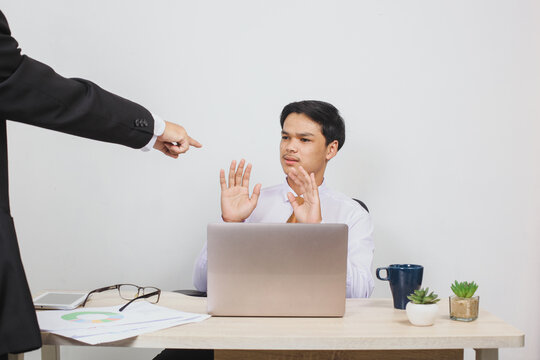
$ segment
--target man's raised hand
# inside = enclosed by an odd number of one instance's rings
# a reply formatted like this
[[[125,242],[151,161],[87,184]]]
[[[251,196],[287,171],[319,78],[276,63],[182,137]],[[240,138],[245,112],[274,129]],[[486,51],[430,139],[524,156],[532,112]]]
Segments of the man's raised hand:
[[[252,165],[248,164],[244,172],[245,159],[242,159],[236,169],[236,160],[232,160],[229,171],[228,184],[225,178],[225,172],[222,168],[220,171],[221,201],[222,217],[225,222],[243,222],[252,213],[256,206],[260,194],[261,184],[255,185],[251,198],[249,195],[249,182]]]
[[[315,178],[314,173],[308,174],[300,165],[298,172],[294,167],[289,171],[288,176],[297,186],[300,191],[299,195],[303,195],[304,201],[301,206],[290,191],[286,194],[291,203],[296,218],[299,223],[320,223],[322,220],[320,202],[317,184]]]

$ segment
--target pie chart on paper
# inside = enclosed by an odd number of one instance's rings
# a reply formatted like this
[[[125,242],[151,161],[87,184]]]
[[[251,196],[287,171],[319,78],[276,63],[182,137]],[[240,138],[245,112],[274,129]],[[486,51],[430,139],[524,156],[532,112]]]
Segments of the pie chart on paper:
[[[78,323],[91,323],[96,324],[113,322],[122,319],[123,315],[118,313],[108,312],[80,311],[82,312],[75,312],[71,313],[61,316],[62,319],[68,321]]]

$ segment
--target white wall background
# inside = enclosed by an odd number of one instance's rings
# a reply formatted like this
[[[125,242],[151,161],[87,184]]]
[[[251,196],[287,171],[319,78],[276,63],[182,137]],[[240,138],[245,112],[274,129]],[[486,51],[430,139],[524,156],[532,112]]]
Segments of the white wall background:
[[[540,359],[539,259],[540,222],[540,3],[532,0],[432,1],[135,1],[3,0],[1,6],[24,53],[48,64],[63,76],[88,78],[107,89],[138,102],[165,119],[183,124],[204,146],[178,160],[52,132],[12,122],[8,124],[12,207],[27,275],[33,292],[42,289],[89,289],[118,282],[131,282],[168,289],[191,288],[191,266],[205,239],[206,224],[219,218],[218,170],[241,156],[254,163],[253,180],[268,186],[283,180],[278,158],[279,113],[287,102],[304,99],[323,99],[339,107],[347,123],[347,140],[340,154],[330,164],[326,178],[333,188],[364,200],[370,208],[376,228],[374,268],[399,261],[425,265],[424,283],[445,297],[453,279],[478,281],[481,306],[526,332],[526,348],[501,350],[501,359]],[[64,358],[150,359],[155,352],[114,349],[87,350],[63,347]],[[391,297],[387,283],[376,281],[375,297]]]

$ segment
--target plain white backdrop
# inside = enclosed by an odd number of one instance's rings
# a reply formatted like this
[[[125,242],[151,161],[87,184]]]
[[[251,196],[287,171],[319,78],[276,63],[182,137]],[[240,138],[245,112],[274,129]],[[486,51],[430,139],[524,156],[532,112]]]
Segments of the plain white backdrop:
[[[191,287],[192,265],[206,237],[206,224],[220,219],[218,170],[241,156],[253,163],[253,182],[269,186],[284,180],[278,157],[279,114],[284,104],[304,98],[331,101],[342,113],[348,129],[344,147],[330,163],[325,177],[331,187],[367,202],[375,224],[374,268],[392,263],[418,263],[425,266],[424,284],[446,298],[454,279],[479,282],[480,305],[526,333],[526,348],[501,350],[500,359],[540,359],[539,261],[540,221],[540,4],[536,1],[402,1],[136,1],[2,0],[1,6],[24,53],[53,67],[62,76],[88,78],[106,89],[137,102],[167,120],[182,124],[203,146],[174,161],[155,151],[148,153],[53,132],[13,122],[8,123],[12,211],[28,279],[33,292],[43,289],[90,289],[125,281],[170,290]],[[63,348],[63,358],[150,359],[157,350]],[[391,297],[387,283],[376,280],[375,297]]]

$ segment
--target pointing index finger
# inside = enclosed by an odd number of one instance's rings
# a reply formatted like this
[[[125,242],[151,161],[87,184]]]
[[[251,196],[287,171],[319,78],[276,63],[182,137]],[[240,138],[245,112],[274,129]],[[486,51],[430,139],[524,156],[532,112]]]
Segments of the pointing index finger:
[[[203,145],[196,140],[188,136],[188,141],[190,145],[195,147],[197,148],[201,148],[202,146]]]

